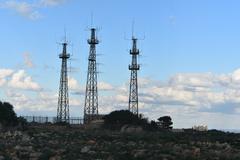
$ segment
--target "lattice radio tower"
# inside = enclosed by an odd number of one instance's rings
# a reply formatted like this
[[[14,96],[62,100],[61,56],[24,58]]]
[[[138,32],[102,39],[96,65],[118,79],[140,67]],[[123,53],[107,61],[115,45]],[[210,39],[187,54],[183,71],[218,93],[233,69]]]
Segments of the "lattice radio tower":
[[[97,79],[97,75],[96,56],[96,46],[99,42],[96,35],[96,28],[91,28],[91,36],[89,40],[88,38],[88,43],[90,46],[90,50],[88,60],[88,69],[87,78],[85,98],[84,115],[84,123],[88,123],[92,120],[98,115],[98,94]]]
[[[139,54],[139,50],[137,48],[137,41],[138,39],[133,36],[132,37],[132,49],[130,51],[130,55],[132,55],[132,61],[130,65],[129,66],[129,70],[131,71],[130,84],[129,102],[129,111],[133,113],[134,114],[138,115],[138,79],[137,72],[140,68],[140,65],[138,63],[137,58]]]
[[[68,78],[67,65],[67,61],[70,57],[70,54],[67,53],[67,45],[66,38],[64,43],[62,43],[63,49],[62,53],[59,56],[60,59],[62,59],[61,72],[60,82],[59,91],[58,103],[57,114],[57,121],[60,122],[64,122],[69,123],[69,102],[68,85]]]

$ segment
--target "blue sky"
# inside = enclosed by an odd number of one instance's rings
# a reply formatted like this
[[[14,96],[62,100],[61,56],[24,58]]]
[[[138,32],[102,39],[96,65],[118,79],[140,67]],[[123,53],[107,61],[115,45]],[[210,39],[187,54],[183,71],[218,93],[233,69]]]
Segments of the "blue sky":
[[[100,28],[98,35],[101,42],[97,47],[99,66],[100,98],[100,112],[109,112],[114,109],[126,108],[127,104],[129,73],[128,68],[130,57],[128,51],[132,43],[124,37],[131,38],[132,32],[132,24],[134,20],[134,35],[141,39],[138,44],[141,51],[140,63],[142,64],[140,74],[140,110],[151,119],[155,119],[165,114],[172,115],[176,127],[190,127],[194,125],[205,124],[212,128],[240,128],[240,124],[227,123],[228,117],[240,121],[240,101],[239,97],[240,75],[239,69],[240,49],[240,14],[239,10],[240,2],[236,0],[229,1],[225,0],[150,0],[146,1],[128,0],[115,1],[107,0],[20,0],[0,0],[0,17],[1,21],[0,38],[1,49],[0,80],[1,89],[0,94],[3,100],[10,101],[15,105],[18,114],[51,115],[56,115],[56,106],[60,67],[60,60],[57,55],[61,52],[61,46],[56,43],[62,41],[65,27],[67,31],[67,36],[70,43],[68,50],[72,55],[71,65],[77,72],[70,72],[71,84],[71,94],[72,102],[70,110],[74,116],[82,116],[83,105],[89,47],[86,41],[90,33],[88,29],[91,25],[91,15],[93,15],[93,25]],[[112,99],[107,103],[104,99]],[[215,122],[211,121],[214,116]]]

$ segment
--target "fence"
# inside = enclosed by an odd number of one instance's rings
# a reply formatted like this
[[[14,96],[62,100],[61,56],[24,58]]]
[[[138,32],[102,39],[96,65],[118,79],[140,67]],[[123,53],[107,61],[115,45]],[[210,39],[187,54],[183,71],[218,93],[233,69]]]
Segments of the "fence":
[[[57,121],[57,117],[40,116],[20,116],[24,118],[25,118],[27,122],[32,123],[42,123],[40,124],[49,123],[56,123]],[[77,117],[70,117],[69,119],[69,123],[72,124],[83,124],[83,118]]]

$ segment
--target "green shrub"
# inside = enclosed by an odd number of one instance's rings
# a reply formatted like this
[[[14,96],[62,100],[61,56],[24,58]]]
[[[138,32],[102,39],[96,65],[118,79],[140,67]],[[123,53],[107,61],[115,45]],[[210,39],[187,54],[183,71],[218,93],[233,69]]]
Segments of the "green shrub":
[[[158,121],[159,128],[164,129],[172,129],[173,122],[172,121],[171,117],[169,116],[165,116],[158,118],[159,123]]]
[[[149,125],[148,120],[142,116],[140,116],[136,115],[131,112],[127,110],[120,110],[118,111],[114,111],[107,115],[103,117],[104,121],[104,126],[107,128],[117,130],[121,128],[122,126],[127,124],[130,125],[136,125],[144,127],[142,128],[147,128]]]
[[[0,102],[0,123],[5,126],[16,126],[18,123],[18,119],[15,112],[14,113],[13,107],[10,103],[4,102]]]

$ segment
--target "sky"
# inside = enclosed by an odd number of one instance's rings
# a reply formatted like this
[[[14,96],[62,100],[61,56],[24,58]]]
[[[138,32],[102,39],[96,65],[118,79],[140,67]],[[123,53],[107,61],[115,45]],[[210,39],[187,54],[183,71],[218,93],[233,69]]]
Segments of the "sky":
[[[240,20],[240,2],[236,0],[148,0],[124,0],[118,1],[106,0],[0,0],[0,42],[1,46],[0,81],[0,93],[1,101],[6,101],[13,104],[18,115],[31,115],[56,116],[61,61],[58,57],[62,50],[60,43],[64,40],[64,29],[69,43],[68,48],[71,58],[68,64],[69,72],[70,116],[77,117],[82,117],[83,113],[89,46],[86,42],[90,35],[89,28],[98,27],[97,35],[101,43],[97,45],[99,104],[99,110],[100,114],[106,114],[114,110],[127,109],[128,105],[129,84],[130,72],[127,67],[131,61],[129,53],[132,35],[138,38],[138,47],[141,52],[139,59],[141,66],[139,73],[139,111],[151,120],[167,115],[171,116],[176,128],[187,128],[197,125],[206,125],[210,128],[223,129],[240,129]]]

